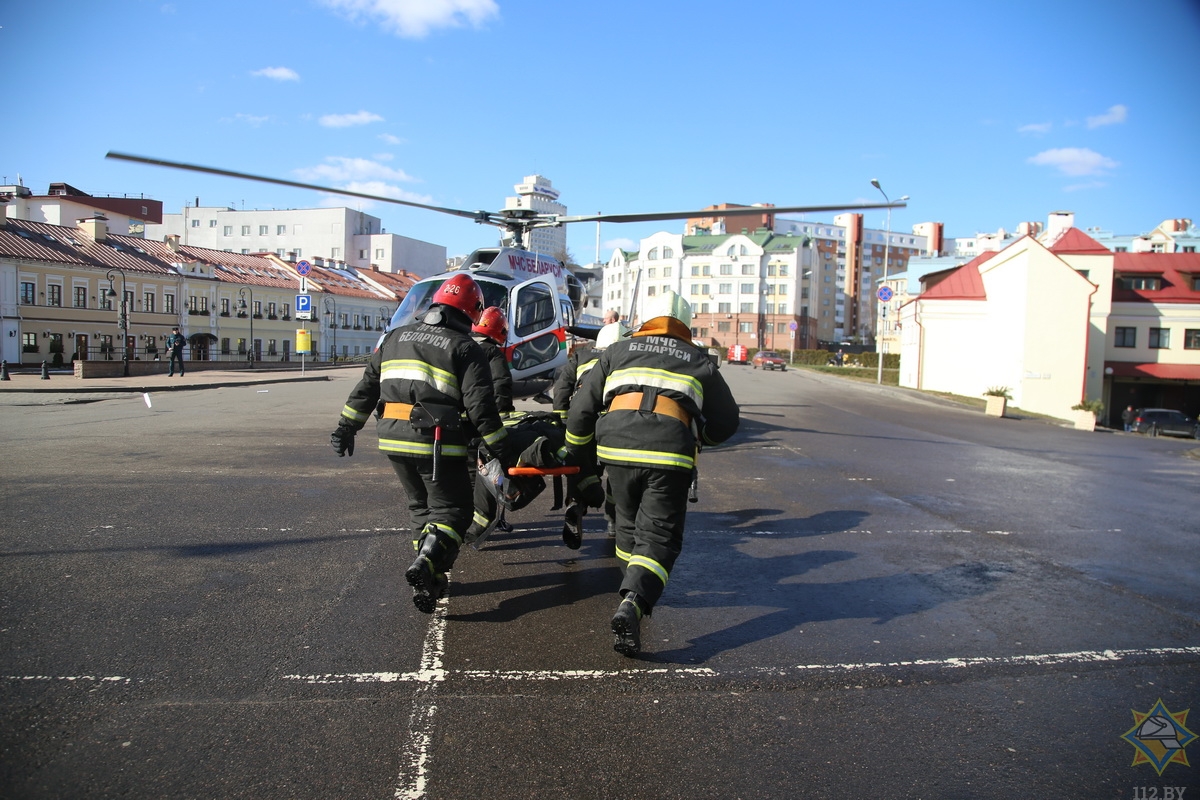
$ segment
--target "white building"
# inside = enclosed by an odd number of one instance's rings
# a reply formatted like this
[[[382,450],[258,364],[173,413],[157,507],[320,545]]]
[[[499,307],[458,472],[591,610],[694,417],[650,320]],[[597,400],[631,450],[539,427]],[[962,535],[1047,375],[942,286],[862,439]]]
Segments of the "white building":
[[[539,213],[565,215],[568,207],[558,202],[559,192],[552,187],[551,181],[540,175],[525,176],[522,183],[513,186],[518,196],[505,198],[505,209],[530,209]],[[561,258],[566,251],[566,235],[565,228],[560,226],[552,228],[536,228],[529,233],[528,239],[524,244],[525,249]]]
[[[167,235],[178,235],[183,245],[243,254],[271,253],[282,259],[293,261],[318,257],[345,266],[366,270],[373,265],[386,272],[408,271],[421,276],[433,275],[446,269],[446,247],[385,232],[379,218],[346,207],[273,210],[237,210],[226,207],[206,207],[197,205],[185,207],[180,214],[164,214],[161,225],[146,225],[146,237],[161,242]]]

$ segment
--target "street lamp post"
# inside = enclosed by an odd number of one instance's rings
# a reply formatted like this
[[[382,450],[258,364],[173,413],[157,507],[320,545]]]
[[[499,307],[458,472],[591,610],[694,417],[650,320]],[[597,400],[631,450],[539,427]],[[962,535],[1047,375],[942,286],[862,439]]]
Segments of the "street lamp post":
[[[386,306],[381,306],[379,309],[380,313],[379,322],[379,329],[382,330],[386,328],[390,322],[390,313]]]
[[[127,277],[122,269],[114,267],[107,272],[106,277],[109,281],[110,287],[107,297],[116,297],[114,282],[115,280],[114,270],[120,273],[122,278],[122,291],[118,314],[118,328],[121,332],[121,339],[123,370],[123,377],[129,377],[128,328],[127,288]]]
[[[254,304],[252,287],[239,289],[239,297],[240,299],[239,308],[244,310],[248,309],[249,323],[248,360],[252,369],[254,361],[254,339],[253,332]],[[250,297],[250,304],[248,308],[245,297],[247,291],[249,291]]]
[[[871,179],[871,185],[881,192],[889,206],[887,212],[886,224],[883,281],[883,286],[888,278],[890,239],[891,202],[887,194],[882,189],[880,183],[877,179]],[[886,319],[886,306],[880,301],[881,314],[876,328],[877,372],[877,384],[881,384],[882,380],[883,359],[882,320]],[[903,195],[897,202],[903,202],[909,199],[909,195]]]
[[[336,363],[336,336],[338,320],[335,299],[326,297],[324,301],[325,314],[330,320],[329,325],[332,332],[331,358],[331,362]],[[332,302],[332,311],[330,311],[330,305]]]

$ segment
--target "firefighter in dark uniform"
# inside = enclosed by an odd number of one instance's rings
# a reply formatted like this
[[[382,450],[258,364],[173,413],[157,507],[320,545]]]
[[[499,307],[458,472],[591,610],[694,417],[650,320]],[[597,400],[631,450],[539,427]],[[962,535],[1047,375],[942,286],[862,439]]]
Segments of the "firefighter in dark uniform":
[[[515,409],[513,398],[513,384],[510,367],[504,353],[503,348],[507,341],[508,325],[506,316],[500,308],[492,306],[484,309],[478,320],[472,327],[472,338],[480,345],[488,362],[497,409],[500,414],[511,414]]]
[[[593,342],[588,342],[577,347],[568,357],[566,364],[557,371],[551,393],[553,409],[565,422],[572,397],[586,374],[594,365],[599,356],[599,351]]]
[[[640,651],[640,618],[650,614],[663,592],[682,545],[686,511],[698,446],[719,444],[737,432],[740,410],[727,384],[704,352],[691,343],[690,306],[676,293],[668,290],[646,305],[647,322],[629,338],[607,347],[586,377],[570,405],[564,456],[568,462],[586,460],[586,450],[594,441],[597,459],[603,464],[616,508],[616,553],[623,569],[619,606],[611,621],[615,650],[630,657]]]
[[[471,517],[472,489],[467,470],[467,439],[459,416],[465,411],[467,420],[506,465],[509,461],[503,442],[507,434],[496,409],[488,366],[483,353],[471,337],[471,327],[483,310],[483,294],[472,277],[464,273],[451,276],[433,295],[431,307],[422,321],[390,331],[368,361],[362,378],[348,397],[330,442],[339,456],[353,454],[355,434],[364,426],[372,412],[376,412],[379,447],[389,459],[407,496],[417,558],[404,574],[413,590],[413,603],[423,613],[431,613],[447,588],[446,572],[452,567]]]

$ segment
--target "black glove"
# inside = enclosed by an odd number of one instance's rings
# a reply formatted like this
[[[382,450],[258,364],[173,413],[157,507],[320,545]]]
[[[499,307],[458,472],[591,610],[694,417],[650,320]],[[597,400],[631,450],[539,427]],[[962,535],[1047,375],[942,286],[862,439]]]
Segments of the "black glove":
[[[356,429],[349,425],[344,423],[340,423],[331,436],[331,445],[339,457],[346,456],[353,456]]]

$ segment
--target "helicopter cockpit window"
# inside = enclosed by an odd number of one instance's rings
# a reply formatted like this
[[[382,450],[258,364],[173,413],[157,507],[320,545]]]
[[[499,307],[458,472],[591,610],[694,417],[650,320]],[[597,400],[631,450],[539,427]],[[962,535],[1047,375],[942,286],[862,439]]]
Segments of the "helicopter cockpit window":
[[[514,328],[516,335],[523,336],[531,334],[555,324],[555,298],[549,286],[543,283],[534,283],[522,287],[518,290]]]

